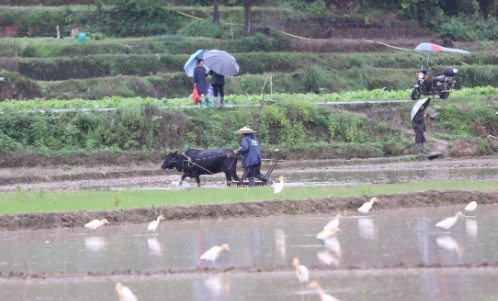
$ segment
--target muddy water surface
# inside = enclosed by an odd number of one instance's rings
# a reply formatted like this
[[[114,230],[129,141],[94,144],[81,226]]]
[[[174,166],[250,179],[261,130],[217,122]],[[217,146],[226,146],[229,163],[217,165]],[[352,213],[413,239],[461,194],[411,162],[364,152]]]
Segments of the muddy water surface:
[[[278,273],[211,275],[199,275],[158,278],[120,278],[92,280],[73,282],[17,282],[13,280],[6,282],[0,282],[0,289],[5,300],[118,300],[114,287],[116,282],[120,281],[131,289],[140,301],[147,300],[276,300],[318,301],[319,297],[314,290],[305,290],[298,282],[294,273]],[[498,278],[498,269],[482,270],[451,269],[443,270],[413,271],[409,270],[385,271],[371,271],[311,272],[311,279],[317,280],[322,286],[325,292],[340,300],[360,300],[377,301],[394,300],[417,301],[421,300],[428,301],[492,300],[498,297],[498,288],[495,282],[489,280]]]
[[[356,169],[348,170],[343,167],[339,170],[332,169],[320,170],[275,170],[272,175],[272,179],[278,182],[279,175],[285,175],[287,185],[292,186],[315,185],[343,185],[363,183],[391,183],[425,181],[441,181],[445,180],[460,181],[498,181],[498,167],[479,167],[432,168],[424,165],[398,168],[392,165],[387,166],[378,166],[374,168],[360,170]],[[23,188],[28,190],[67,191],[121,190],[126,189],[173,189],[178,188],[178,184],[181,174],[170,174],[158,175],[89,180],[84,180],[23,184]],[[206,188],[226,188],[226,180],[224,174],[218,174],[213,176],[201,176],[201,181]],[[0,192],[11,192],[17,190],[20,184],[0,185]],[[196,187],[195,180],[187,178],[182,188]]]
[[[498,205],[480,205],[471,217],[461,218],[451,230],[440,230],[434,226],[437,222],[464,208],[459,206],[397,210],[375,210],[375,206],[368,216],[351,216],[341,219],[340,226],[342,231],[323,245],[315,236],[331,219],[332,215],[313,215],[191,221],[162,221],[155,234],[148,233],[145,224],[129,226],[107,226],[92,232],[82,228],[70,229],[0,232],[0,271],[4,273],[11,271],[24,271],[24,259],[30,272],[52,272],[81,273],[91,270],[111,271],[116,269],[149,270],[176,268],[190,268],[212,264],[199,260],[200,255],[214,245],[230,244],[230,252],[224,252],[217,260],[218,266],[288,265],[294,257],[299,257],[304,264],[355,265],[363,264],[406,263],[410,264],[425,263],[474,263],[498,261]]]

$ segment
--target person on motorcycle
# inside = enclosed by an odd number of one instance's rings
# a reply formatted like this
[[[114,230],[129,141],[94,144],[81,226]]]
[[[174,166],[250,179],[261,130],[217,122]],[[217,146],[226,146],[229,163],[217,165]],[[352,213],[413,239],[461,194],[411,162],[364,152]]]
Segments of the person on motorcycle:
[[[421,106],[419,110],[414,117],[412,121],[412,127],[415,132],[415,143],[416,155],[430,154],[425,145],[426,140],[424,135],[425,127],[425,119],[427,115],[424,111],[424,106]]]

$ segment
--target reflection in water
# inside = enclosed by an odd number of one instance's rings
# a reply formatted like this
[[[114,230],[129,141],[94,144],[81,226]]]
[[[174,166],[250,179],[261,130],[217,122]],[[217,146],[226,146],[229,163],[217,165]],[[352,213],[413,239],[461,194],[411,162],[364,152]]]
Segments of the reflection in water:
[[[160,256],[163,254],[163,250],[164,250],[158,241],[157,241],[156,237],[151,237],[153,238],[148,238],[148,247],[150,251],[150,254]]]
[[[212,295],[216,297],[221,295],[228,296],[230,293],[230,285],[229,280],[225,277],[216,276],[212,276],[210,277],[204,281],[204,285],[208,288]]]
[[[107,248],[107,243],[104,237],[97,237],[91,236],[93,237],[89,237],[85,238],[85,245],[86,249],[88,249],[94,251],[106,250]]]
[[[322,250],[321,252],[320,250],[317,254],[318,259],[325,264],[329,265],[332,264],[335,266],[337,266],[340,264],[340,260],[338,258],[331,254],[329,250]]]
[[[280,229],[275,229],[275,252],[280,255],[280,259],[285,262],[286,254],[286,247],[285,234],[284,230]],[[277,260],[277,258],[274,259]]]
[[[438,246],[439,246],[450,251],[455,250],[461,258],[463,251],[460,247],[458,243],[454,239],[449,236],[444,236],[446,237],[439,237],[437,238],[437,242]]]
[[[324,245],[337,254],[337,256],[341,257],[342,256],[340,243],[339,242],[336,237],[333,237],[324,241]]]
[[[370,218],[359,218],[358,221],[359,228],[360,234],[363,238],[374,240],[374,227],[373,220]]]
[[[426,177],[427,173],[427,171],[425,170],[418,170],[416,171],[416,175],[418,178],[422,178],[422,179]]]
[[[478,225],[476,220],[472,219],[466,219],[466,228],[467,234],[473,237],[476,237],[478,232]]]

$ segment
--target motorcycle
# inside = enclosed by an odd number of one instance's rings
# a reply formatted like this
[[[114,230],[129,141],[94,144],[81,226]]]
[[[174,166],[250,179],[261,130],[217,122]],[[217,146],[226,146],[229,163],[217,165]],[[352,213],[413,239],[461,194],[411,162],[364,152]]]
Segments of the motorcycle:
[[[444,69],[444,75],[437,76],[432,78],[432,81],[427,78],[429,78],[428,71],[437,71],[437,69],[433,68],[428,64],[427,66],[428,70],[426,70],[423,66],[419,65],[420,72],[416,74],[418,78],[417,82],[414,87],[411,94],[412,100],[416,100],[420,99],[421,95],[425,95],[432,96],[438,95],[442,99],[447,99],[452,91],[456,81],[454,78],[459,70],[452,68],[448,68]],[[440,65],[441,61],[436,64]],[[419,60],[422,60],[421,56]]]

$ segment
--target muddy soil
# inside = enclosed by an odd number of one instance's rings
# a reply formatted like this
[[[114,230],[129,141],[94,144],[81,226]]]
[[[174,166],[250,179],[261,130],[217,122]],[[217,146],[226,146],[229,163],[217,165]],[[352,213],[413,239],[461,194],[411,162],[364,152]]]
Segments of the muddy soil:
[[[0,230],[18,230],[47,229],[65,227],[82,227],[91,220],[107,218],[113,225],[124,225],[146,223],[162,214],[167,220],[202,219],[214,219],[256,217],[274,215],[295,215],[315,213],[328,213],[359,208],[363,203],[370,200],[373,196],[323,198],[298,200],[277,200],[223,204],[217,204],[186,206],[164,206],[106,211],[86,211],[47,213],[15,214],[0,216]],[[436,191],[430,190],[424,192],[388,195],[379,194],[375,195],[380,201],[375,207],[379,209],[413,208],[465,204],[473,200],[480,204],[493,204],[498,203],[498,191],[485,192],[449,191]]]
[[[199,267],[192,269],[173,269],[149,271],[119,270],[115,270],[110,272],[100,271],[89,271],[83,274],[45,273],[16,272],[14,271],[4,274],[0,273],[0,279],[23,280],[30,280],[41,279],[45,280],[58,279],[67,279],[90,278],[117,276],[123,277],[144,276],[158,276],[188,274],[193,274],[197,275],[202,274],[248,273],[260,273],[283,272],[295,271],[294,266],[288,266],[277,265],[273,266],[253,266],[249,267],[241,266],[217,267]],[[457,264],[428,264],[422,263],[414,265],[410,265],[403,263],[384,265],[350,265],[337,267],[324,265],[307,265],[308,270],[313,271],[340,271],[363,270],[404,270],[409,269],[413,270],[422,269],[426,270],[431,269],[475,269],[498,268],[498,262],[484,262],[472,264],[467,263]]]
[[[59,184],[49,184],[49,190],[65,188],[71,191],[77,191],[83,187],[101,187],[118,184],[121,186],[126,185],[133,185],[144,182],[165,182],[178,181],[180,174],[172,170],[161,170],[157,164],[149,164],[128,167],[104,165],[94,167],[70,166],[52,166],[33,168],[8,168],[0,169],[0,191],[7,192],[15,190],[19,184],[53,183],[60,182]],[[444,169],[489,168],[487,169],[498,168],[498,158],[494,157],[481,158],[443,159],[430,161],[426,160],[420,161],[412,157],[399,157],[395,158],[360,159],[344,160],[321,160],[289,161],[279,162],[273,174],[287,174],[299,172],[326,171],[351,171],[408,170],[415,169],[419,170]],[[223,174],[219,174],[214,177],[204,177],[201,181],[211,180],[219,181],[225,178]],[[261,167],[263,172],[268,169],[270,164],[266,163]],[[125,182],[115,180],[124,178],[129,178]],[[26,189],[36,189],[40,187],[22,187]],[[239,164],[238,175],[243,172]]]

